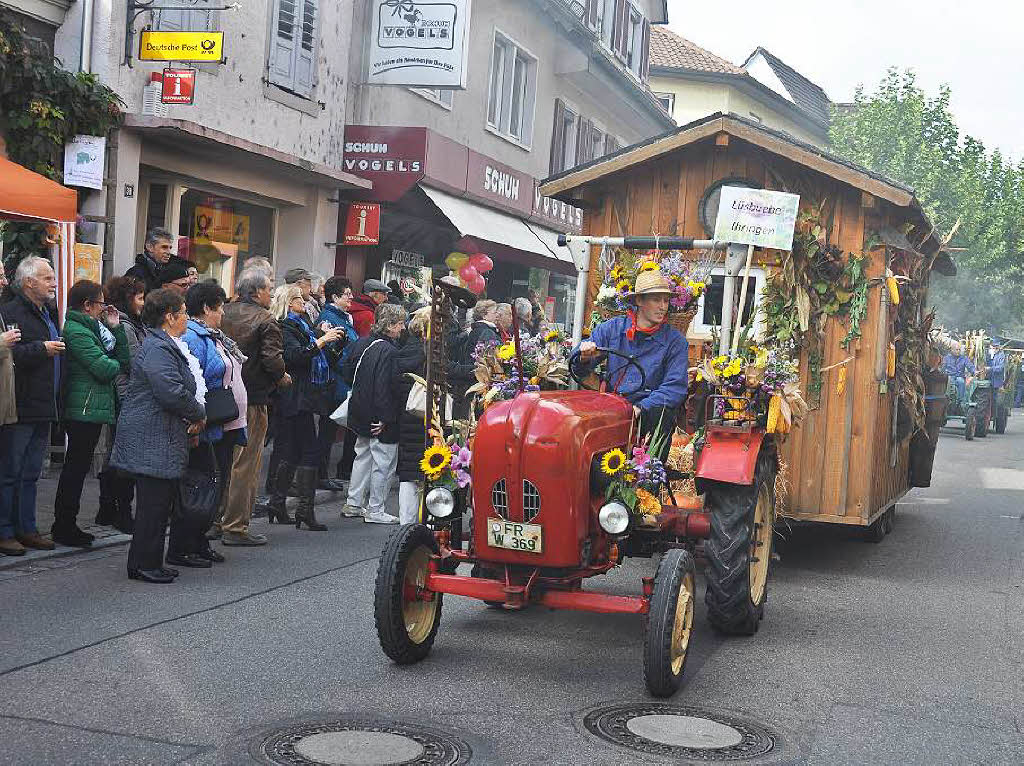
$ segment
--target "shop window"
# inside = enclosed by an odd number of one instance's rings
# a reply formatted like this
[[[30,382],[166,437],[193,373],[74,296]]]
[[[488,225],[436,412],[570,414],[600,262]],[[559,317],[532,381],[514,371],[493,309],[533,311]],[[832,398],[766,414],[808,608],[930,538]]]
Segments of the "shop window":
[[[721,323],[724,288],[724,267],[714,267],[706,292],[699,301],[698,310],[691,328],[693,332],[699,335],[710,335],[712,331],[720,329]],[[742,313],[742,323],[745,327],[753,315],[755,319],[755,334],[760,335],[763,328],[763,321],[758,313],[755,317],[755,307],[759,306],[765,283],[765,273],[763,268],[751,268],[745,307]],[[738,301],[742,281],[742,277],[737,283],[735,300]]]
[[[536,89],[536,59],[505,35],[495,32],[491,65],[487,119],[488,128],[500,135],[528,148],[532,141],[532,129]]]
[[[166,221],[168,190],[168,185],[160,183],[151,183],[149,187],[146,212],[146,232],[154,228],[165,227],[168,225]]]
[[[446,109],[451,110],[453,103],[453,95],[454,91],[452,89],[432,88],[409,88],[410,91]]]
[[[319,34],[319,23],[318,0],[274,0],[270,36],[271,40],[268,67],[268,79],[270,83],[304,98],[311,98],[316,79],[316,58]]]
[[[274,209],[210,193],[197,189],[186,189],[182,195],[180,205],[177,253],[195,264],[202,278],[215,278],[228,293],[232,293],[235,278],[248,258],[258,255],[272,260]]]

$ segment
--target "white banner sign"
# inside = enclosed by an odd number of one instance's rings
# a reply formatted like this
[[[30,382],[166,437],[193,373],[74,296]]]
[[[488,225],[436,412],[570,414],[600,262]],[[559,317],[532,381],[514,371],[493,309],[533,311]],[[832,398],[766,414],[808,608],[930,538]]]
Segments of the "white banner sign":
[[[367,81],[370,85],[388,85],[464,89],[466,85],[471,0],[447,0],[432,2],[424,0],[371,0],[371,32]]]
[[[721,189],[720,202],[714,237],[717,241],[758,246],[784,250],[791,250],[800,195],[774,191],[726,186]]]
[[[102,190],[105,161],[105,137],[85,135],[77,135],[65,145],[63,185]]]

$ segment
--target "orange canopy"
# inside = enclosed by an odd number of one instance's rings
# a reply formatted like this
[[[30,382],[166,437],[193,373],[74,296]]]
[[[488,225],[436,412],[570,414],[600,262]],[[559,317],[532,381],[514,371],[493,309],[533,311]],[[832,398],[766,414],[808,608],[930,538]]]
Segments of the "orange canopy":
[[[72,222],[76,220],[77,192],[0,156],[0,218],[23,220],[42,220],[60,222]]]

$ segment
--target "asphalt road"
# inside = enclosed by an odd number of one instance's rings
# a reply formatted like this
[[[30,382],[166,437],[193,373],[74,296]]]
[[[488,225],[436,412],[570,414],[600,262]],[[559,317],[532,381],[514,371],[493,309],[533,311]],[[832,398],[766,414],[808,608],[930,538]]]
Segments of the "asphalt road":
[[[648,700],[641,675],[642,625],[639,618],[547,611],[499,612],[467,599],[448,598],[434,653],[418,666],[399,668],[379,651],[372,619],[372,592],[377,556],[390,529],[344,520],[328,510],[329,532],[319,534],[269,526],[271,545],[261,549],[228,549],[229,562],[212,570],[185,571],[173,586],[153,586],[126,580],[122,547],[0,571],[0,764],[251,764],[250,746],[278,725],[328,716],[356,715],[431,725],[458,735],[472,746],[474,764],[609,764],[665,762],[608,744],[584,729],[583,714],[602,703]],[[842,528],[805,527],[792,530],[774,574],[767,616],[756,637],[719,639],[707,627],[701,602],[685,685],[672,702],[755,720],[778,738],[774,753],[751,763],[866,764],[1024,764],[1024,416],[1011,420],[1008,434],[967,443],[955,431],[942,434],[932,488],[914,491],[899,507],[896,530],[879,545],[868,544]],[[633,560],[599,585],[603,589],[628,593],[654,568],[651,561]]]

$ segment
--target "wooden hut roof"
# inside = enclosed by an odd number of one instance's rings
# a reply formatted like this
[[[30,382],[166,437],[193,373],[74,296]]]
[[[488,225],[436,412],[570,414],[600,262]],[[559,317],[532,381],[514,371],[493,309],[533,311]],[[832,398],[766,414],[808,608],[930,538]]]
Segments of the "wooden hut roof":
[[[735,115],[718,112],[600,158],[555,175],[545,180],[540,189],[540,194],[578,204],[572,193],[581,187],[723,133],[742,140],[900,207],[909,209],[912,215],[922,220],[930,235],[914,249],[927,253],[937,253],[933,267],[942,274],[955,275],[956,268],[947,252],[939,252],[944,246],[917,200],[913,189],[811,144],[801,141],[786,133]]]

